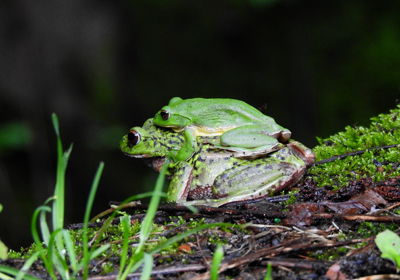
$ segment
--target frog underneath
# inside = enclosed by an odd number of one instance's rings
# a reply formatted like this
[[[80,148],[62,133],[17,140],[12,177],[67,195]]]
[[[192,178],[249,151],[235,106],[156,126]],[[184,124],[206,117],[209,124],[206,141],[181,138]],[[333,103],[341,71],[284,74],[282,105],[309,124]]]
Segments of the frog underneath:
[[[212,145],[206,142],[210,140],[216,140],[218,136],[212,137],[197,137],[197,149],[192,157],[187,161],[180,161],[168,164],[168,173],[171,178],[168,194],[168,201],[173,201],[183,205],[193,205],[197,204],[216,207],[230,203],[261,199],[273,193],[277,193],[294,185],[302,178],[308,166],[313,164],[315,157],[311,150],[307,148],[300,143],[292,141],[285,146],[281,144],[274,150],[270,150],[269,154],[249,152],[232,152],[222,149],[211,149]],[[122,138],[120,145],[121,151],[128,156],[146,159],[150,165],[159,172],[167,154],[175,148],[183,145],[184,140],[182,135],[171,130],[154,126],[151,118],[141,127],[133,127],[128,134]]]

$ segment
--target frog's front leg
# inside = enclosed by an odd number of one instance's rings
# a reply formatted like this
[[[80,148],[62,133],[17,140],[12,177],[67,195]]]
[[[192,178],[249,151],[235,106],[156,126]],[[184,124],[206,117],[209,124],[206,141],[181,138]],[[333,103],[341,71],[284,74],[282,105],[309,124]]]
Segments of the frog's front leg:
[[[168,195],[167,202],[177,202],[177,204],[183,204],[186,200],[189,192],[190,186],[192,181],[193,167],[188,164],[188,163],[184,161],[180,161],[175,163],[170,164],[168,170],[170,174],[173,174],[168,190]]]
[[[177,151],[171,151],[168,155],[172,160],[176,162],[181,161],[185,161],[191,158],[191,157],[197,149],[198,147],[195,133],[193,129],[187,129],[182,133],[183,135],[185,140],[181,148]]]

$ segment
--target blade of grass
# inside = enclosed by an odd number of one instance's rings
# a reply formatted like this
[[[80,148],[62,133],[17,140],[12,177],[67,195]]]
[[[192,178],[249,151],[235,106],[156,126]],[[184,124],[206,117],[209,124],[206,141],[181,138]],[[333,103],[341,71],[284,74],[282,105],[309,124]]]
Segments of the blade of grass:
[[[105,244],[98,248],[93,251],[91,251],[90,255],[90,259],[93,259],[97,257],[104,252],[109,249],[110,245],[111,244]]]
[[[144,260],[143,254],[139,254],[139,256],[135,262],[133,262],[133,265],[128,269],[130,270],[129,272],[127,268],[126,270],[125,270],[123,275],[122,276],[117,278],[117,280],[122,280],[127,279],[127,275],[128,277],[129,273],[131,273],[135,271],[143,264]],[[134,257],[133,255],[132,258]],[[123,278],[124,277],[126,278]]]
[[[106,244],[99,247],[93,251],[89,252],[89,260],[95,259],[96,258],[110,248],[110,244]],[[74,272],[73,270],[72,279],[74,279],[76,278],[76,274],[78,274],[80,270],[85,268],[86,264],[84,261],[82,261],[78,263],[76,272],[75,270]]]
[[[19,271],[19,272],[16,276],[15,280],[19,280],[23,279],[26,274],[26,271],[28,271],[32,264],[36,261],[40,254],[41,253],[37,251],[31,255],[27,260]]]
[[[6,273],[15,276],[17,276],[19,272],[19,270],[9,267],[2,265],[0,265],[0,272]],[[26,274],[23,277],[23,279],[30,280],[40,280],[40,279],[30,275]],[[12,278],[7,278],[5,277],[9,277],[5,275],[3,278],[3,274],[0,273],[0,279],[14,279]]]
[[[57,115],[53,112],[52,117],[53,126],[56,133],[57,139],[57,167],[55,191],[54,195],[57,202],[53,204],[53,231],[59,228],[63,228],[64,207],[62,199],[64,196],[64,191],[65,173],[66,167],[64,163],[64,160],[62,144],[60,136],[59,128],[59,124]]]
[[[267,269],[266,274],[264,280],[272,280],[272,267],[271,263],[268,263],[267,265]]]
[[[129,263],[119,279],[126,279],[127,275],[133,271],[138,267],[134,264],[143,259],[143,253],[144,255],[143,248],[144,244],[147,240],[150,234],[153,222],[154,217],[158,208],[159,202],[162,194],[162,189],[164,184],[166,171],[169,163],[169,159],[167,157],[164,163],[158,176],[153,194],[148,207],[147,213],[141,225],[141,229],[139,235],[139,242],[138,246],[133,255],[130,259]]]
[[[49,260],[52,260],[52,265],[55,266],[58,272],[63,279],[69,279],[69,269],[66,261],[64,256],[65,250],[59,251],[59,247],[55,246],[55,240],[60,239],[63,243],[62,238],[58,237],[63,235],[62,234],[62,230],[64,229],[57,229],[51,233],[48,250],[48,256]]]
[[[150,201],[147,213],[142,223],[139,238],[139,243],[135,253],[137,253],[143,250],[144,243],[148,238],[150,234],[153,222],[154,217],[156,213],[159,204],[160,198],[160,193],[162,193],[162,189],[164,184],[166,171],[170,160],[166,158],[156,182],[154,193]]]
[[[129,225],[130,219],[128,216],[124,216],[121,218],[121,222],[123,227],[123,240],[121,257],[120,262],[120,269],[118,275],[118,279],[120,279],[125,268],[126,260],[126,259],[128,255],[129,234]]]
[[[57,136],[57,152],[58,156],[57,167],[57,173],[55,189],[54,195],[55,199],[53,202],[53,210],[52,215],[53,227],[53,231],[64,228],[64,217],[65,205],[64,201],[65,187],[65,173],[67,166],[68,160],[72,150],[72,143],[69,148],[64,154],[59,130],[59,124],[58,120],[57,115],[53,113],[52,116],[53,125]],[[63,240],[61,235],[57,235],[55,240],[57,248],[62,253],[65,249]],[[59,255],[63,258],[64,258],[64,255]],[[57,261],[54,258],[53,261]]]
[[[223,258],[224,254],[223,248],[221,244],[219,244],[216,249],[214,253],[211,270],[210,272],[211,278],[211,280],[218,280],[218,272],[220,264]]]
[[[85,280],[88,276],[88,269],[89,265],[88,265],[90,260],[88,244],[88,225],[91,211],[97,190],[100,180],[102,172],[104,168],[104,164],[105,163],[101,162],[98,168],[93,181],[86,206],[83,225],[83,261],[85,264],[84,268],[83,277]]]
[[[144,260],[144,265],[142,270],[142,274],[141,275],[140,280],[145,280],[150,279],[151,272],[153,267],[153,256],[150,254],[145,253],[143,258]]]
[[[0,279],[5,280],[14,280],[14,278],[10,276],[6,275],[2,273],[0,273]]]
[[[77,260],[75,252],[74,245],[72,241],[71,236],[69,231],[63,228],[62,233],[66,246],[66,248],[69,258],[70,265],[73,271],[77,271]]]
[[[47,223],[46,216],[46,212],[48,211],[40,211],[39,222],[40,227],[42,236],[42,238],[46,246],[49,247],[49,242],[51,234]],[[49,212],[51,211],[49,207]]]
[[[47,206],[39,206],[34,212],[31,223],[31,230],[33,239],[36,245],[36,247],[40,254],[42,260],[49,274],[52,279],[56,279],[56,276],[55,276],[53,267],[47,258],[44,252],[43,245],[42,247],[42,242],[40,241],[39,234],[36,227],[37,222],[37,218],[39,214],[41,211],[50,212],[51,208]]]
[[[0,259],[3,260],[7,259],[8,255],[8,249],[4,243],[0,241]],[[3,208],[2,204],[0,204],[0,213],[1,213]]]
[[[6,245],[0,240],[0,260],[6,260],[8,257],[8,249]]]

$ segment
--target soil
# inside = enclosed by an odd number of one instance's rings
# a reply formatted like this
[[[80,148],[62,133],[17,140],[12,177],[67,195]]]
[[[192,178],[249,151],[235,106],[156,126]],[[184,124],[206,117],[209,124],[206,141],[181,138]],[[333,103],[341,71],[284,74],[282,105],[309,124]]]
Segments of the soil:
[[[219,279],[264,279],[268,265],[272,266],[272,279],[353,279],[376,275],[397,275],[395,263],[381,257],[381,253],[375,245],[375,234],[383,231],[386,226],[400,223],[400,218],[394,213],[400,199],[398,192],[399,177],[374,184],[370,178],[353,181],[338,191],[328,188],[318,188],[312,179],[308,178],[293,188],[298,190],[295,203],[288,205],[282,202],[292,199],[290,195],[275,196],[262,201],[232,205],[222,208],[198,207],[199,213],[194,214],[184,207],[170,204],[160,205],[154,222],[164,226],[164,231],[159,233],[159,237],[170,238],[191,228],[191,223],[196,220],[205,219],[205,223],[225,222],[242,225],[252,223],[247,228],[247,233],[235,228],[228,232],[219,227],[202,231],[180,245],[176,254],[154,254],[154,265],[151,279],[209,279],[213,254],[217,246],[209,240],[218,239],[223,242],[224,256],[219,271]],[[91,261],[90,279],[116,279],[120,260],[116,255],[107,258]],[[41,279],[49,279],[42,264],[39,260],[28,270],[30,274]],[[148,206],[141,204],[133,207],[136,213],[131,216],[132,222],[141,221],[145,214],[139,213]],[[0,263],[18,269],[23,265],[24,260],[16,259],[9,259]],[[114,263],[115,272],[106,275],[102,274],[102,264],[106,261]],[[176,227],[168,223],[178,221],[177,216],[181,216],[186,222]],[[130,279],[140,278],[139,272],[129,275]],[[71,230],[82,228],[81,224],[70,225]],[[99,227],[102,223],[95,223],[91,227]]]

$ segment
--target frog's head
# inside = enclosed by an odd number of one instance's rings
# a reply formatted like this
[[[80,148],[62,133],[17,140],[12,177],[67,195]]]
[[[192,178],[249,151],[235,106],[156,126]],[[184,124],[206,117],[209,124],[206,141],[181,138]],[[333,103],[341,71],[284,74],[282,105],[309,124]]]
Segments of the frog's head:
[[[183,129],[191,124],[191,119],[186,116],[181,115],[183,114],[178,114],[177,110],[173,106],[167,105],[162,108],[155,116],[153,121],[154,125],[164,127],[172,128],[174,131],[179,132],[183,130]]]
[[[154,147],[150,146],[149,142],[143,141],[146,137],[146,132],[140,127],[134,127],[130,129],[128,134],[123,137],[120,143],[120,148],[122,152],[126,155],[133,157],[139,158],[143,158],[152,157],[152,153],[154,152]]]
[[[141,158],[164,157],[172,149],[179,149],[183,142],[183,136],[169,129],[154,126],[151,118],[144,123],[143,127],[135,127],[131,128],[128,134],[123,137],[120,143],[120,149],[125,155],[137,158]]]

